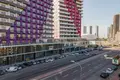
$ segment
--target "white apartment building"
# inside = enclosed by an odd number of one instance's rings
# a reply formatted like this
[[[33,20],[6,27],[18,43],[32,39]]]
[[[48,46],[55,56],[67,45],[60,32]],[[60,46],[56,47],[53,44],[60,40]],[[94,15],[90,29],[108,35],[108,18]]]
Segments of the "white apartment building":
[[[67,40],[75,40],[80,39],[81,35],[81,26],[82,10],[82,2],[84,1],[80,0],[54,0],[54,8],[53,6],[54,10],[54,16],[53,14],[54,18],[53,17],[54,25],[54,39]]]

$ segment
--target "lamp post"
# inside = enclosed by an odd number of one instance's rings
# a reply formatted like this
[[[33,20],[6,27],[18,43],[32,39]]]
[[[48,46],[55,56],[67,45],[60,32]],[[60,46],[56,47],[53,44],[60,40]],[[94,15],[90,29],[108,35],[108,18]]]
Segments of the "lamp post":
[[[81,76],[82,68],[81,64],[79,64],[79,63],[74,61],[74,60],[69,61],[76,64],[80,67],[80,80],[81,80]]]

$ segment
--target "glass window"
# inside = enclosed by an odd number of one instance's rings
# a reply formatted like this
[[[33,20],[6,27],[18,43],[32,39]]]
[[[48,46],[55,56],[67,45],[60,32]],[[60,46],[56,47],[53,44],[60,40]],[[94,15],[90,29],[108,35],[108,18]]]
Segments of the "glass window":
[[[19,26],[20,26],[20,22],[17,22],[16,25]]]
[[[28,22],[30,22],[30,18],[27,18]]]
[[[34,24],[36,20],[34,18],[33,20]]]
[[[33,17],[36,17],[35,13],[34,15],[33,13]]]
[[[37,13],[40,13],[39,9],[38,11],[37,9]]]
[[[22,17],[22,20],[25,21],[25,17]]]
[[[25,15],[25,11],[23,11],[22,14]]]
[[[30,13],[28,11],[27,15],[30,16]]]
[[[36,12],[36,9],[33,9],[33,12]]]
[[[30,7],[29,7],[26,9],[30,11]]]
[[[25,23],[22,23],[22,26],[25,26]]]
[[[35,3],[33,3],[33,7],[35,7]]]

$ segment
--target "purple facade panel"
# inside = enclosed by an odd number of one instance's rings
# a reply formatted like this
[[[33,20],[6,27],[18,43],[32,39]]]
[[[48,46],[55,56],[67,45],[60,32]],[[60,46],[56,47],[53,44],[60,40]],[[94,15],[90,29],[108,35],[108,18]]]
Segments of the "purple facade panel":
[[[27,5],[26,3],[26,7],[21,13],[20,15],[19,13],[19,17],[17,17],[15,21],[7,31],[6,34],[6,43],[9,44],[10,44],[11,40],[12,42],[13,40],[14,44],[21,43],[21,44],[23,43],[27,43],[31,42],[32,43],[37,39],[41,38],[43,30],[43,26],[46,22],[47,16],[49,14],[46,10],[47,8],[50,9],[50,7],[48,7],[53,5],[51,5],[52,1],[50,0],[30,0],[30,1]],[[12,40],[10,37],[11,34],[15,35],[14,36],[14,37]],[[11,27],[14,28],[14,32],[12,32],[10,31]],[[2,44],[2,40],[1,42],[2,38],[0,41]],[[18,30],[19,28],[19,32]]]

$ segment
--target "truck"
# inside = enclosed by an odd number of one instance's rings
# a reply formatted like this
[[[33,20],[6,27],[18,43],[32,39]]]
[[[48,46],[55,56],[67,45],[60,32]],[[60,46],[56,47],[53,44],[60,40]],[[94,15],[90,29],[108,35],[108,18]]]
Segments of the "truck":
[[[113,57],[112,60],[112,64],[115,65],[120,65],[120,56],[118,55],[117,55]]]

